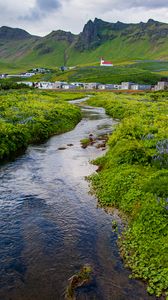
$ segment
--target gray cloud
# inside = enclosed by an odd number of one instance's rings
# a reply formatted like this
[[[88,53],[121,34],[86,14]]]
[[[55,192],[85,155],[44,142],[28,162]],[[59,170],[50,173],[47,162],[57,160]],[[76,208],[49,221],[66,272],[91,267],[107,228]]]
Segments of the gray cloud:
[[[25,29],[33,34],[40,35],[47,35],[50,31],[60,29],[73,32],[78,33],[82,30],[84,25],[89,19],[100,18],[106,21],[113,22],[121,21],[127,23],[137,23],[141,21],[146,22],[150,18],[167,23],[168,19],[168,0],[14,0],[0,0],[0,26],[8,26],[21,28]]]
[[[138,7],[154,9],[161,8],[168,8],[168,1],[166,0],[130,0],[126,1],[121,0],[119,1],[116,2],[117,5],[117,3],[121,5],[121,9],[126,7],[129,8],[134,8]],[[118,8],[118,5],[117,6]]]
[[[58,9],[61,5],[60,0],[36,0],[36,6],[39,10],[44,11],[50,12],[50,11]]]
[[[28,14],[24,16],[20,17],[20,19],[22,19],[30,21],[34,20],[38,20],[46,16],[47,14],[56,12],[61,6],[61,0],[36,0],[34,7],[30,9]]]

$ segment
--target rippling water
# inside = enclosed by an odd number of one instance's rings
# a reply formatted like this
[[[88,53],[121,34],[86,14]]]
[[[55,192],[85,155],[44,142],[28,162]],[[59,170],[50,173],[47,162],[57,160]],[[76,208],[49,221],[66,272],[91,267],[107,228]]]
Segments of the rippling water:
[[[146,294],[144,286],[141,282],[129,279],[129,271],[125,269],[120,258],[116,244],[117,236],[112,232],[111,223],[113,217],[107,214],[101,209],[97,207],[97,200],[89,194],[89,186],[84,177],[94,172],[96,168],[88,162],[101,154],[103,150],[92,147],[83,150],[80,145],[80,140],[92,133],[96,135],[109,132],[115,122],[108,118],[103,109],[97,108],[83,107],[83,119],[73,131],[52,138],[46,143],[41,145],[29,147],[26,153],[14,161],[5,165],[0,168],[0,300],[55,300],[64,299],[64,294],[68,279],[86,263],[91,264],[94,270],[94,279],[91,285],[77,290],[77,299],[120,300],[137,300],[156,299]],[[58,147],[67,147],[61,151]],[[70,148],[67,144],[74,144]]]

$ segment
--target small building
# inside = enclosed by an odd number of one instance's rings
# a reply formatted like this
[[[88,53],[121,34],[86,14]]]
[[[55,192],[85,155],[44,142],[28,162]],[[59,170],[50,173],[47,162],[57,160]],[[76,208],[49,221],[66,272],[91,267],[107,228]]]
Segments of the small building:
[[[30,87],[33,87],[33,82],[19,81],[21,82],[17,82],[17,84],[23,84]]]
[[[49,69],[43,68],[33,68],[33,70],[32,68],[33,72],[43,74],[48,73],[51,71]]]
[[[99,84],[100,83],[85,83],[84,85],[84,89],[92,90],[93,89],[97,89],[97,88]]]
[[[154,88],[155,91],[164,90],[168,89],[168,81],[160,81],[162,82],[158,82],[156,86]]]
[[[130,82],[122,82],[121,85],[121,89],[124,90],[130,90],[132,85],[134,85],[134,83]]]
[[[16,75],[12,74],[9,74],[5,77],[8,78],[19,78],[24,77],[20,74],[14,74]]]
[[[106,85],[104,84],[99,84],[97,88],[100,90],[105,90],[106,89]]]
[[[58,81],[54,83],[53,86],[54,89],[61,89],[62,88],[62,84],[64,83]]]
[[[22,73],[18,76],[24,78],[28,78],[33,76],[37,74],[33,72],[25,72],[27,73]]]
[[[65,66],[61,66],[59,69],[63,72],[63,71],[67,71],[68,69],[69,68]]]
[[[122,88],[120,87],[123,87],[119,84],[113,84],[113,89],[117,90],[121,90]]]
[[[78,82],[72,82],[71,84],[77,87],[78,88],[83,88],[84,87],[84,83]]]
[[[48,82],[38,82],[38,84],[37,82],[35,86],[40,89],[53,89],[54,83]]]
[[[8,74],[0,74],[0,79],[4,79],[7,78]]]
[[[118,90],[118,85],[114,84],[106,84],[106,89],[111,90],[116,89],[116,86]]]
[[[102,57],[100,61],[100,66],[111,67],[113,66],[113,63],[110,61],[105,61],[103,57]]]
[[[133,84],[132,86],[131,84],[131,89],[134,90],[151,90],[151,85],[147,85],[137,84]]]
[[[76,89],[76,86],[71,84],[63,84],[62,87],[62,89],[66,90],[71,89]]]

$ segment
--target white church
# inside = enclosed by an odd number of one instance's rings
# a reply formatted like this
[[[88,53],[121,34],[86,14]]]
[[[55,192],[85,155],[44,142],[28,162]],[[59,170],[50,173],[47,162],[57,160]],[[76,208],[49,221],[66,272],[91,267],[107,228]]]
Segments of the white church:
[[[100,66],[104,66],[111,67],[113,66],[113,63],[110,61],[105,61],[103,57],[102,59],[101,57]]]

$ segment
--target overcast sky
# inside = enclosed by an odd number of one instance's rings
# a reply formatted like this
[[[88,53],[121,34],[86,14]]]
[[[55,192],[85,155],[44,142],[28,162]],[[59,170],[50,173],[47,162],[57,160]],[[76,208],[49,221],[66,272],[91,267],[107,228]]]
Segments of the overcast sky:
[[[132,22],[134,23],[142,21],[146,22],[149,18],[168,23],[168,0],[93,0],[4,0],[0,0],[0,26],[8,26],[22,28],[33,34],[44,36],[53,30],[61,29],[75,33],[79,33],[82,29],[84,25],[89,19],[100,18],[106,21],[113,22],[120,21],[128,23]]]

